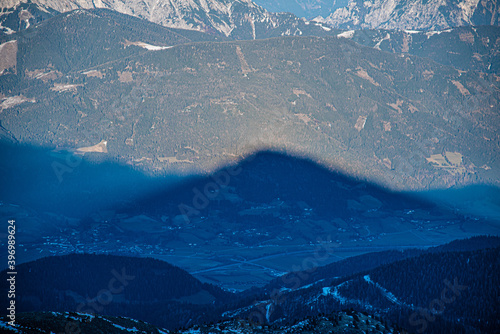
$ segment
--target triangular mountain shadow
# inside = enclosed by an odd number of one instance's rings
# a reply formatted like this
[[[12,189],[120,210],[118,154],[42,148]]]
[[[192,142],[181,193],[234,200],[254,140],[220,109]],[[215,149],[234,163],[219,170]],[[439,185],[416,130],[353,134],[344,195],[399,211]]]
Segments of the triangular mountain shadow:
[[[296,157],[273,151],[262,151],[250,156],[233,166],[226,167],[208,176],[194,178],[171,189],[154,192],[119,210],[138,214],[143,213],[155,215],[165,214],[167,208],[185,216],[206,216],[212,210],[232,212],[243,203],[253,203],[254,207],[265,205],[269,208],[274,206],[289,205],[305,210],[313,210],[321,215],[346,218],[361,214],[376,216],[376,212],[382,208],[393,210],[423,209],[436,212],[441,209],[434,204],[410,193],[393,192],[378,185],[350,177],[350,176],[329,170],[309,159]]]
[[[110,161],[98,153],[86,154],[84,160],[71,153],[26,145],[9,144],[4,141],[0,143],[0,166],[2,186],[0,190],[0,201],[20,205],[40,211],[48,211],[75,217],[84,217],[102,210],[112,210],[132,214],[164,215],[173,217],[187,214],[199,217],[207,216],[211,209],[231,213],[241,212],[243,202],[246,209],[260,205],[275,206],[292,206],[291,210],[313,210],[317,213],[325,216],[346,218],[361,214],[368,218],[374,216],[383,208],[393,210],[411,210],[421,208],[436,215],[449,214],[448,210],[422,199],[425,194],[393,192],[378,185],[350,177],[327,169],[309,159],[289,156],[279,152],[263,151],[250,156],[236,164],[227,167],[207,176],[179,176],[151,177],[133,167]]]

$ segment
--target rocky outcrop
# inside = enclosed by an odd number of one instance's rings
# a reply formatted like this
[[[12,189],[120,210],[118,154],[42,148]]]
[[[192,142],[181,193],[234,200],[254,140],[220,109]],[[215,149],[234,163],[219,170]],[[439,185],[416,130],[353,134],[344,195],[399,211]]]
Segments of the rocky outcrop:
[[[333,27],[343,29],[404,29],[427,30],[438,30],[453,27],[475,25],[499,25],[499,8],[496,0],[464,0],[460,1],[448,0],[431,0],[427,1],[417,0],[372,0],[368,1],[350,0],[347,6],[338,9],[325,18],[320,16],[314,20],[325,23]]]

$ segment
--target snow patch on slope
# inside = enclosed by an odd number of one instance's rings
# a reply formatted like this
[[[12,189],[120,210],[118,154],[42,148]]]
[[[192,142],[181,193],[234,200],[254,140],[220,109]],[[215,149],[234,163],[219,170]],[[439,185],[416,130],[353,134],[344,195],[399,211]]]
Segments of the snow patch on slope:
[[[355,30],[349,30],[344,32],[343,32],[337,35],[338,38],[346,38],[350,39],[354,36],[355,32]]]
[[[378,41],[374,47],[376,49],[380,50],[380,46],[382,42],[386,40],[390,40],[390,36],[391,37],[389,33],[387,33],[385,37]]]
[[[387,299],[393,303],[402,306],[400,305],[404,305],[404,303],[399,301],[393,294],[383,287],[380,284],[373,281],[371,279],[369,275],[366,275],[363,277],[366,282],[373,285],[377,287]]]
[[[36,100],[33,98],[27,98],[22,95],[17,95],[19,96],[14,96],[5,98],[3,99],[1,104],[0,105],[0,112],[5,109],[11,108],[22,103],[27,102],[36,103]]]
[[[126,46],[131,45],[133,45],[138,46],[151,51],[156,51],[168,49],[172,48],[172,46],[157,46],[149,44],[142,42],[128,42],[130,43]]]

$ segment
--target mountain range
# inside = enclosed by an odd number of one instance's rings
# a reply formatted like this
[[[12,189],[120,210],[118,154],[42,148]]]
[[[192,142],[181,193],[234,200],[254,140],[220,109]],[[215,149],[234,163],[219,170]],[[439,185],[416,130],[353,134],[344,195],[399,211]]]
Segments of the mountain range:
[[[8,316],[0,315],[0,332],[37,333],[447,333],[494,333],[499,329],[500,215],[500,30],[496,0],[429,1],[401,0],[336,1],[314,0],[4,0],[0,5],[0,221],[8,222],[10,235],[0,233],[0,256],[4,261],[0,290],[16,294],[0,301]],[[17,327],[12,327],[13,300]]]
[[[487,67],[472,56],[464,56],[457,61],[464,71],[410,54],[387,53],[361,46],[344,37],[281,37],[263,40],[213,43],[215,36],[187,30],[173,30],[106,10],[100,9],[61,14],[32,28],[2,37],[2,55],[11,60],[4,65],[0,83],[3,99],[0,120],[7,136],[20,142],[78,151],[89,156],[102,154],[153,173],[178,172],[209,172],[226,163],[239,160],[257,150],[276,149],[287,153],[310,157],[326,166],[397,189],[426,189],[478,183],[496,183],[499,179],[494,157],[499,145],[498,124],[499,83],[496,74],[469,70],[468,66]],[[495,51],[483,51],[489,69],[494,72],[498,65]],[[499,31],[485,29],[477,33],[487,39]],[[389,49],[393,40],[381,40],[379,47]],[[404,44],[404,34],[402,47],[420,49],[417,43]],[[494,50],[493,40],[484,49]],[[277,29],[267,32],[272,35],[280,35]],[[437,52],[430,47],[423,54]],[[484,41],[473,36],[474,44]],[[460,32],[448,36],[462,36]]]
[[[433,31],[375,30],[348,30],[337,34],[338,37],[351,39],[357,43],[391,53],[407,53],[421,57],[429,58],[438,63],[449,66],[462,71],[475,71],[494,74],[498,77],[499,69],[499,57],[500,51],[499,27],[491,26],[484,26],[472,27],[468,26],[438,31]]]
[[[329,30],[328,26],[337,29],[382,29],[405,30],[441,30],[462,26],[499,25],[500,10],[495,0],[436,1],[402,0],[382,1],[378,0],[366,1],[346,1],[305,0],[279,1],[259,0],[254,2],[250,0],[165,0],[158,1],[148,0],[139,2],[131,0],[126,1],[108,0],[91,1],[85,0],[11,0],[3,2],[0,20],[5,31],[17,31],[56,13],[61,13],[77,9],[105,8],[153,22],[168,27],[201,31],[222,36],[239,39],[263,38],[263,32],[282,26],[287,26],[281,31],[285,35],[300,35],[312,28],[316,33],[321,29]]]
[[[299,17],[303,17],[309,19],[315,18],[319,16],[326,17],[332,13],[337,9],[346,6],[349,2],[346,0],[277,0],[254,0],[254,2],[271,12],[289,12]]]
[[[79,0],[75,1],[67,0],[28,0],[28,4],[17,0],[3,4],[6,8],[0,17],[4,30],[11,31],[28,26],[28,24],[20,25],[18,17],[23,16],[24,20],[38,22],[49,14],[62,13],[78,9],[108,9],[143,19],[166,27],[204,32],[222,37],[236,39],[248,39],[265,38],[270,30],[281,29],[280,33],[284,35],[300,35],[307,31],[311,30],[315,33],[321,32],[321,30],[330,31],[331,29],[319,23],[312,23],[288,13],[271,13],[249,0],[168,0],[156,1],[150,0],[138,2],[130,0],[126,1],[104,0],[95,1]],[[37,14],[44,13],[43,17]]]
[[[291,12],[299,17],[303,17],[327,24],[334,28],[347,29],[384,29],[407,30],[440,30],[463,26],[498,25],[498,19],[500,12],[496,1],[418,1],[414,0],[408,1],[404,0],[386,1],[359,1],[337,0],[333,1],[317,0],[294,0],[286,1],[264,0],[255,0],[255,2],[272,12]]]
[[[329,25],[336,28],[345,29],[383,29],[406,30],[440,30],[462,26],[499,25],[500,10],[496,0],[481,1],[473,0],[458,1],[454,0],[441,1],[437,0],[430,1],[410,0],[391,1],[375,0],[367,1],[351,0],[343,7],[336,9],[326,17],[319,16],[315,20]]]

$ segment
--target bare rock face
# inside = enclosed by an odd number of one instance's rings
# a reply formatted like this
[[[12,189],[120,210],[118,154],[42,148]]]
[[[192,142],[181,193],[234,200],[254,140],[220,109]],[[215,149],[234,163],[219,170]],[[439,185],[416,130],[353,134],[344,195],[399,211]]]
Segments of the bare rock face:
[[[427,1],[415,0],[408,1],[404,0],[372,0],[368,1],[350,0],[347,6],[337,9],[325,18],[319,16],[314,21],[325,23],[333,27],[343,29],[399,29],[432,30],[446,29],[452,27],[474,25],[499,25],[500,9],[497,5],[495,0],[464,0],[460,1],[448,0],[431,0]]]
[[[33,0],[33,2],[42,8],[48,8],[60,12],[65,12],[78,9],[107,8],[125,14],[137,17],[171,28],[176,28],[208,32],[217,32],[227,37],[244,21],[251,25],[256,21],[273,23],[273,15],[254,3],[250,0],[145,0],[141,1],[133,0]],[[14,8],[26,0],[11,0],[5,3],[5,8]]]
[[[39,11],[65,12],[77,9],[105,8],[147,20],[166,27],[200,31],[238,39],[246,39],[259,38],[259,31],[275,28],[290,20],[290,14],[280,13],[272,13],[250,0],[32,0],[31,5],[38,6]],[[271,6],[265,1],[259,1],[268,8],[279,10],[288,6],[302,8],[308,13],[322,13],[314,20],[317,25],[328,25],[335,28],[346,29],[390,29],[437,30],[460,26],[481,25],[499,25],[500,9],[495,0],[371,0],[367,1],[353,0],[344,3],[338,2],[328,6],[322,1],[303,0],[276,7]],[[0,24],[7,12],[14,10],[23,4],[27,6],[27,0],[5,0],[0,6],[4,12],[0,17]],[[293,17],[292,22],[295,26],[303,25],[304,20]],[[286,36],[294,33],[285,33]]]
[[[254,0],[254,2],[272,12],[291,12],[299,17],[303,17],[308,19],[320,16],[326,17],[337,9],[345,6],[348,2],[348,0],[286,0],[282,1],[270,0]]]

